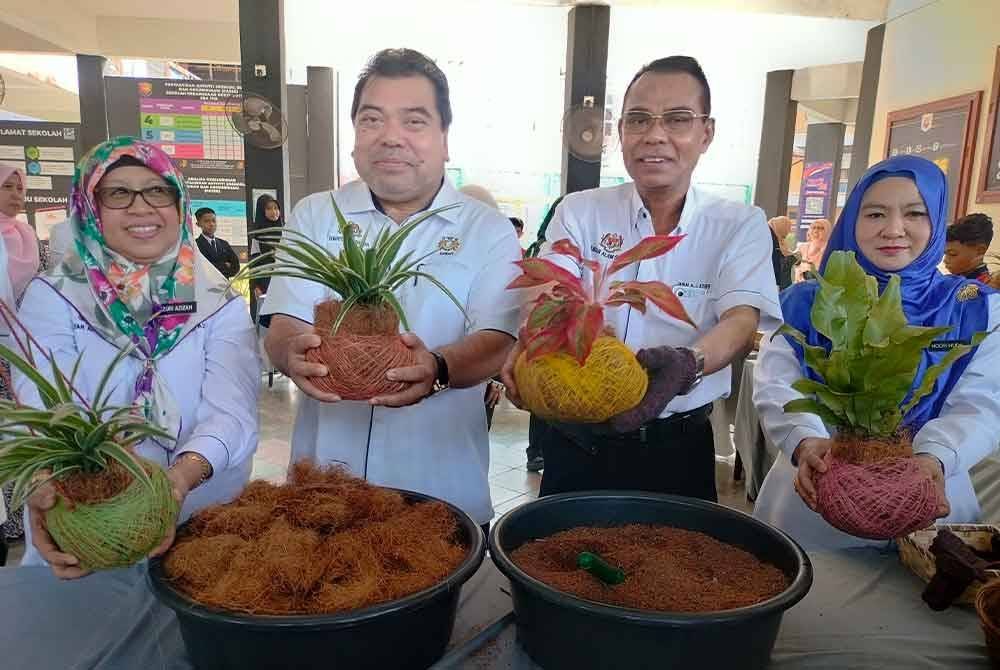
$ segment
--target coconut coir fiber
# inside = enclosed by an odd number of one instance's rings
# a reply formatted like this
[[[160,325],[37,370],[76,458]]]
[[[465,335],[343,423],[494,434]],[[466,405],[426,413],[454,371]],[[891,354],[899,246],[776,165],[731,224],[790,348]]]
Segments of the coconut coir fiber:
[[[752,605],[777,595],[788,587],[790,581],[777,567],[761,561],[746,551],[719,541],[702,533],[665,526],[629,525],[615,528],[577,527],[521,546],[510,554],[513,562],[531,576],[557,589],[585,599],[615,606],[666,612],[711,612]],[[606,585],[588,572],[577,567],[576,560],[581,551],[591,551],[626,572],[626,582],[615,586]]]
[[[264,481],[252,481],[237,500],[227,505],[209,507],[197,514],[184,528],[165,559],[165,571],[176,588],[204,605],[254,614],[318,614],[352,610],[401,598],[439,583],[462,563],[468,551],[458,537],[458,523],[453,513],[441,502],[409,504],[397,493],[376,487],[335,468],[321,468],[302,462],[293,466],[288,483],[279,487]]]

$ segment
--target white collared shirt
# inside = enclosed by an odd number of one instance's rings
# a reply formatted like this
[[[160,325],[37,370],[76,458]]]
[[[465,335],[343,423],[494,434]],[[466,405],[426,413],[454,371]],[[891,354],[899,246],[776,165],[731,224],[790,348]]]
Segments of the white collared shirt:
[[[489,446],[484,403],[484,383],[468,389],[449,389],[406,408],[374,407],[365,402],[319,403],[305,396],[301,397],[292,440],[292,461],[309,458],[323,464],[343,463],[355,474],[377,484],[408,489],[439,497],[460,506],[481,524],[493,517],[488,484]],[[443,282],[464,307],[469,321],[445,294],[425,279],[408,282],[395,291],[408,320],[409,328],[432,351],[481,330],[497,330],[516,336],[520,294],[505,288],[520,272],[513,262],[521,259],[521,251],[509,220],[497,211],[456,191],[446,178],[429,210],[458,202],[461,206],[433,216],[418,224],[401,247],[400,256],[412,251],[415,258],[430,254],[418,268]],[[264,313],[289,315],[307,323],[314,323],[314,305],[335,297],[329,289],[305,280],[276,277],[271,281]],[[312,238],[336,255],[343,246],[331,200],[331,191],[309,195],[295,207],[287,226]],[[376,208],[367,185],[357,180],[332,193],[346,219],[357,226],[357,232],[372,239],[387,226],[393,231],[399,226]]]
[[[761,209],[726,200],[692,187],[688,190],[678,226],[671,234],[687,236],[676,247],[663,256],[626,267],[612,278],[619,280],[661,281],[671,286],[698,329],[669,316],[650,302],[644,314],[628,306],[605,308],[605,320],[633,351],[662,345],[691,346],[716,325],[727,310],[744,304],[760,310],[760,329],[777,327],[781,316],[771,258],[772,240]],[[550,258],[590,282],[589,272],[567,257],[551,253],[551,244],[567,237],[579,247],[584,258],[610,264],[619,252],[628,250],[644,238],[655,234],[651,217],[632,182],[616,186],[568,194],[559,205],[547,230],[547,241],[539,256]],[[672,399],[661,416],[691,410],[730,394],[731,372],[729,366],[705,377],[691,393]]]
[[[157,362],[157,372],[171,390],[181,415],[181,430],[175,447],[171,452],[148,440],[136,446],[137,454],[166,468],[186,451],[194,451],[212,463],[213,477],[187,495],[180,516],[180,522],[207,505],[230,502],[248,482],[258,441],[257,401],[260,383],[260,365],[255,334],[244,300],[236,297],[188,333]],[[109,343],[46,281],[38,277],[28,285],[18,316],[44,350],[51,351],[62,371],[70,371],[78,357],[82,357],[75,384],[84,396],[91,399],[106,368],[119,353],[119,349]],[[117,365],[109,383],[111,405],[124,406],[131,402],[135,381],[144,369],[144,362],[128,356]],[[20,400],[28,406],[43,406],[36,386],[22,374],[14,370],[12,378]],[[23,565],[38,565],[44,562],[28,540]],[[39,368],[51,380],[47,363]]]

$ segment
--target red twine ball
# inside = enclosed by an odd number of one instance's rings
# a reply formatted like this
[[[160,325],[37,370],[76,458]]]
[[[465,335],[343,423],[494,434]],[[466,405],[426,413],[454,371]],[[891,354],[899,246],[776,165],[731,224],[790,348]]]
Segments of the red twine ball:
[[[816,479],[818,510],[825,520],[833,526],[853,536],[876,540],[887,540],[903,536],[934,523],[938,506],[938,494],[932,477],[912,458],[894,458],[867,465],[857,465],[834,460],[827,471]]]

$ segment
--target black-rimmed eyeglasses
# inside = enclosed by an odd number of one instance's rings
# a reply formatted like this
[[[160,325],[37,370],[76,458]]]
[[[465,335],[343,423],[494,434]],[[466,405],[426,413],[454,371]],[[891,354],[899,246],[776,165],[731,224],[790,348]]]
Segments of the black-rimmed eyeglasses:
[[[145,203],[154,208],[166,208],[176,205],[179,200],[179,191],[174,187],[157,185],[138,190],[117,186],[97,189],[96,193],[98,200],[102,206],[111,209],[125,210],[132,206],[137,196],[141,196]]]

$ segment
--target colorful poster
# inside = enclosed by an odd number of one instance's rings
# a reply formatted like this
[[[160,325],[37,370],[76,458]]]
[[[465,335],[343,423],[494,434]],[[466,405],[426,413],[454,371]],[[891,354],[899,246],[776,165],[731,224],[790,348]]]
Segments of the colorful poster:
[[[79,124],[20,121],[0,121],[0,163],[19,167],[26,175],[25,213],[22,218],[34,227],[40,239],[47,240],[50,227],[68,217],[68,197],[76,162],[80,154],[79,143]]]
[[[809,225],[813,220],[830,218],[831,204],[831,197],[833,182],[833,162],[825,161],[823,162],[808,162],[804,164],[799,196],[799,216],[798,237],[799,241],[805,241]]]
[[[231,244],[245,261],[247,254],[246,188],[243,139],[231,125],[227,112],[242,99],[240,83],[196,80],[145,79],[108,77],[105,81],[108,99],[109,127],[112,135],[134,135],[155,143],[171,156],[184,175],[192,201],[192,211],[208,206],[216,212],[218,226],[217,235]]]

